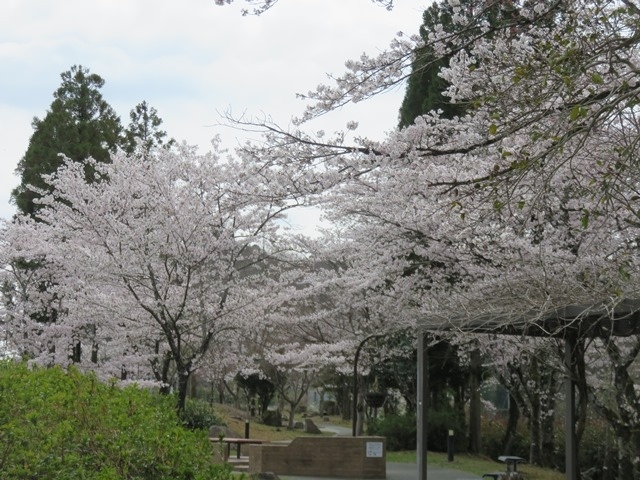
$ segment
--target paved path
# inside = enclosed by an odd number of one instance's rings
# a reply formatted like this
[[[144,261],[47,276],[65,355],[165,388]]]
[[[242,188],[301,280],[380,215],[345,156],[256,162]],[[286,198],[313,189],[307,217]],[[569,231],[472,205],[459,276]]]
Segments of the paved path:
[[[321,431],[333,433],[337,436],[351,436],[353,432],[352,428],[350,428],[329,424],[319,425]]]
[[[415,480],[418,478],[417,469],[417,465],[413,464],[397,463],[389,462],[387,465],[386,480]],[[480,477],[464,472],[436,467],[428,467],[427,476],[428,480],[480,480]],[[282,480],[328,480],[328,477],[286,476],[282,475],[278,477]],[[330,477],[334,480],[345,480],[338,477]]]

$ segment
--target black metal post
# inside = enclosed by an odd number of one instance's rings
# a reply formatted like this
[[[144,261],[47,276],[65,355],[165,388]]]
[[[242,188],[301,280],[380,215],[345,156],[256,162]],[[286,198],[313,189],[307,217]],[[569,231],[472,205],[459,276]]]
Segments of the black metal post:
[[[424,331],[418,330],[418,336],[417,369],[418,373],[417,386],[417,452],[418,480],[427,480],[427,422],[428,400],[428,370],[427,335]]]
[[[575,382],[573,377],[575,373],[574,362],[574,351],[577,341],[574,335],[569,333],[565,339],[565,438],[565,476],[566,480],[578,480],[577,459],[577,443],[575,427],[576,419],[575,392]]]

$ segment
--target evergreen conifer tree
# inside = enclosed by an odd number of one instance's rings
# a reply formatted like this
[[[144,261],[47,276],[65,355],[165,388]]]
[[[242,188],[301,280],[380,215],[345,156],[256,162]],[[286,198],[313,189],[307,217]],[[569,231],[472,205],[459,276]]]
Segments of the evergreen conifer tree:
[[[141,158],[147,158],[151,150],[155,147],[164,147],[169,148],[175,143],[174,139],[166,139],[167,135],[166,131],[159,129],[163,122],[161,118],[157,115],[157,110],[149,105],[146,101],[142,101],[131,110],[130,115],[130,123],[125,132],[125,144],[124,149],[129,154]]]
[[[440,70],[448,65],[449,58],[441,58],[432,52],[428,46],[416,51],[411,75],[408,80],[406,91],[399,113],[399,124],[401,128],[412,124],[415,118],[430,111],[441,109],[444,116],[450,118],[463,112],[463,106],[450,103],[447,97],[443,96],[443,91],[447,88],[447,84],[438,74]],[[439,24],[453,28],[451,17],[452,10],[446,1],[439,3],[433,3],[423,14],[423,23],[420,29],[420,36],[426,40],[430,32]]]
[[[399,113],[399,128],[405,127],[413,123],[415,118],[430,111],[441,110],[443,118],[452,118],[457,115],[463,115],[470,105],[462,103],[450,103],[449,98],[442,93],[448,88],[447,82],[439,76],[440,69],[448,66],[451,57],[436,54],[430,47],[424,47],[416,51],[411,74],[408,80],[405,95]],[[423,23],[420,28],[420,34],[428,46],[431,42],[429,40],[429,34],[435,31],[437,26],[441,26],[446,33],[467,38],[471,41],[475,37],[480,36],[481,24],[488,24],[496,27],[507,22],[513,22],[515,14],[510,0],[499,0],[491,2],[479,2],[472,0],[459,0],[460,5],[466,10],[471,11],[477,10],[477,25],[468,28],[463,32],[459,31],[459,26],[455,25],[452,18],[454,10],[447,0],[433,3],[423,14]]]
[[[55,172],[62,163],[60,153],[80,163],[90,157],[108,163],[111,152],[115,151],[122,143],[122,127],[119,118],[111,107],[103,98],[100,90],[104,85],[104,81],[99,75],[90,73],[89,69],[75,64],[71,69],[61,74],[62,82],[54,94],[54,100],[44,118],[34,118],[32,125],[34,130],[27,149],[16,170],[21,175],[21,184],[12,191],[12,198],[20,213],[32,215],[38,210],[38,204],[33,202],[41,195],[32,191],[28,186],[32,185],[43,190],[49,190],[41,175]],[[92,175],[88,170],[87,175]]]

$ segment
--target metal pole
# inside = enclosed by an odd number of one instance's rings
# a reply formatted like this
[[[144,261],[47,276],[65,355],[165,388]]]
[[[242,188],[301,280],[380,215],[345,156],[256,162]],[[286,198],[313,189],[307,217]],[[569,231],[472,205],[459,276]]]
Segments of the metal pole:
[[[566,480],[578,480],[577,461],[577,445],[575,427],[576,420],[575,403],[575,383],[573,376],[575,371],[574,366],[574,351],[577,342],[574,334],[568,332],[565,341],[565,439],[565,476]]]
[[[418,480],[427,480],[427,416],[428,406],[427,402],[428,396],[428,362],[426,332],[418,331],[417,362],[418,383],[417,388],[417,450]]]

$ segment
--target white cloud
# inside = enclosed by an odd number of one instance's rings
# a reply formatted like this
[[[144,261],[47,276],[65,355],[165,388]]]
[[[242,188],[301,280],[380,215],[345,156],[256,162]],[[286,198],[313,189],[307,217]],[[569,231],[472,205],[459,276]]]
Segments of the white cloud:
[[[32,117],[44,115],[60,82],[59,74],[75,64],[82,64],[105,79],[104,97],[116,110],[126,126],[130,109],[144,99],[158,110],[169,135],[207,149],[211,138],[220,132],[231,146],[239,133],[210,127],[219,120],[217,112],[232,108],[235,112],[266,113],[282,124],[301,111],[304,105],[294,97],[296,93],[308,91],[326,80],[326,73],[341,74],[345,60],[359,56],[364,51],[373,54],[387,45],[397,31],[417,32],[425,5],[413,2],[398,0],[395,11],[389,12],[367,0],[283,0],[261,17],[242,17],[238,11],[244,2],[225,7],[217,7],[211,0],[52,0],[5,0],[0,18],[0,61],[6,74],[0,77],[0,175],[0,217],[8,218],[14,211],[8,204],[9,193],[19,180],[11,175],[27,147]],[[328,119],[340,128],[352,117],[360,121],[360,132],[377,136],[395,126],[403,91],[399,91],[371,105],[357,105]]]

